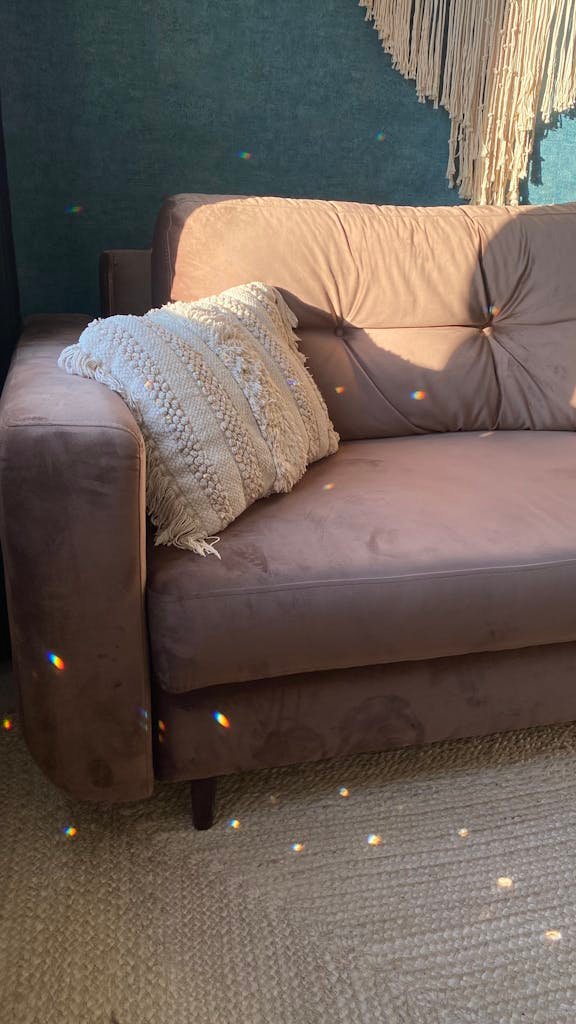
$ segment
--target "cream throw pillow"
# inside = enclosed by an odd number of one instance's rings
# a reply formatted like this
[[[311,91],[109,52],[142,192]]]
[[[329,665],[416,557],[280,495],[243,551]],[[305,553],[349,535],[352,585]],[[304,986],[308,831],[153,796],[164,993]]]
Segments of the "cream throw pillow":
[[[190,549],[199,554],[217,553],[213,537],[256,500],[276,492],[288,492],[303,475],[309,463],[336,452],[339,440],[329,419],[326,406],[298,348],[294,330],[298,322],[278,291],[258,281],[194,302],[174,302],[141,316],[121,315],[91,322],[76,344],[62,351],[58,364],[68,372],[95,379],[119,393],[131,409],[143,433],[147,454],[147,503],[151,519],[158,528],[155,542]]]

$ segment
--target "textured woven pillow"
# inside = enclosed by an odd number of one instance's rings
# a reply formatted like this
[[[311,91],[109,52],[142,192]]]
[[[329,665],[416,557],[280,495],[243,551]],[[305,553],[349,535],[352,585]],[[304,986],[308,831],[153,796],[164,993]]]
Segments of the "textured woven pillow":
[[[202,554],[215,553],[214,536],[256,500],[275,492],[288,492],[303,475],[309,463],[335,452],[339,443],[323,400],[304,364],[293,329],[298,322],[277,290],[257,281],[193,303],[174,302],[140,317],[124,315],[91,322],[76,344],[63,350],[58,363],[65,371],[97,380],[120,394],[130,407],[142,431],[147,451],[147,503],[151,519],[158,528],[155,544],[170,544]]]

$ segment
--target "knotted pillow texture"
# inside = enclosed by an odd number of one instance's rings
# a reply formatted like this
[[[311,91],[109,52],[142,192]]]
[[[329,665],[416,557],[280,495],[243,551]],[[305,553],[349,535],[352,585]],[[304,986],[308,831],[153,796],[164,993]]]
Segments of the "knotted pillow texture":
[[[94,321],[83,331],[78,343],[63,350],[58,363],[67,372],[94,379],[118,393],[129,406],[143,433],[147,456],[147,504],[151,520],[157,528],[155,543],[187,548],[201,555],[217,554],[214,537],[255,501],[276,492],[288,492],[300,480],[310,463],[336,452],[339,440],[330,421],[324,401],[305,365],[294,331],[298,322],[278,290],[260,282],[253,282],[195,302],[174,302],[140,316],[122,315]]]

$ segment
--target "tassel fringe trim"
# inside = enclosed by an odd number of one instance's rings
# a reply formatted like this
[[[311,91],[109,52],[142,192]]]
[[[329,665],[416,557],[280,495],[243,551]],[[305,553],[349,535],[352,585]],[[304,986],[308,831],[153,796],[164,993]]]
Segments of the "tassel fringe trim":
[[[171,479],[164,471],[157,451],[147,434],[136,403],[113,375],[103,370],[99,364],[85,352],[78,343],[64,348],[58,360],[59,367],[68,373],[95,380],[117,393],[127,404],[146,439],[147,464],[146,493],[148,509],[151,520],[156,527],[170,519],[170,526],[162,530],[158,529],[155,538],[155,546],[166,544],[191,551],[203,557],[210,555],[222,558],[214,545],[219,541],[218,537],[198,537],[197,523],[189,511],[178,499],[171,485]]]
[[[521,181],[527,177],[537,119],[548,125],[555,114],[565,112],[576,104],[576,0],[359,0],[359,6],[366,7],[366,20],[372,20],[385,50],[392,56],[393,66],[406,78],[415,78],[418,99],[446,107],[452,121],[447,176],[451,187],[459,187],[461,197],[477,204],[518,205]]]

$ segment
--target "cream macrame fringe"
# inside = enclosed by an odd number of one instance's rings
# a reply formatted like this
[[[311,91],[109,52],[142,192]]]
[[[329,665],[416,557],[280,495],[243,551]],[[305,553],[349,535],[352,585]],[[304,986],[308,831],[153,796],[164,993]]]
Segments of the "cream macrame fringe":
[[[520,182],[527,177],[537,118],[549,124],[554,114],[565,112],[576,104],[576,0],[359,0],[359,5],[366,8],[366,20],[372,19],[386,51],[392,55],[393,66],[407,78],[414,78],[421,103],[428,99],[446,108],[452,121],[447,174],[451,187],[459,187],[461,196],[477,204],[518,205]],[[443,56],[445,34],[448,42]]]

